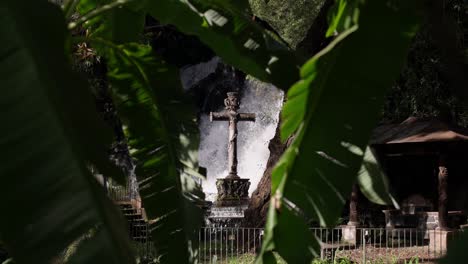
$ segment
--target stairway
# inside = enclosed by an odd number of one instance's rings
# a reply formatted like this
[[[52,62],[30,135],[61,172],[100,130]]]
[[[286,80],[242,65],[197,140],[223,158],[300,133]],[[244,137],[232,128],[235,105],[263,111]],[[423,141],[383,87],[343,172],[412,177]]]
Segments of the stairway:
[[[129,232],[130,236],[133,241],[144,243],[151,241],[149,229],[149,223],[145,220],[144,213],[144,209],[140,208],[137,209],[131,202],[117,202],[123,214],[126,219],[128,224]]]

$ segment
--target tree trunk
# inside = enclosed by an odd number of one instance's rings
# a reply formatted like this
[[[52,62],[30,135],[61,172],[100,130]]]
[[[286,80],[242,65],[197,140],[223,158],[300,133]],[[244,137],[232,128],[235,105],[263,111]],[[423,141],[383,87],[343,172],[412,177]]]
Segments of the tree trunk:
[[[291,139],[284,143],[282,143],[280,139],[279,127],[278,125],[274,138],[270,142],[268,147],[270,151],[270,156],[267,163],[265,171],[258,185],[256,190],[253,192],[250,203],[248,208],[245,212],[245,216],[243,226],[248,227],[263,227],[266,221],[266,217],[269,204],[270,195],[271,191],[271,174],[275,165],[278,161],[291,141]]]
[[[274,167],[287,147],[291,143],[292,139],[291,137],[285,144],[281,143],[279,131],[281,120],[280,121],[274,137],[269,144],[270,156],[264,173],[255,191],[253,192],[249,206],[245,213],[245,217],[243,222],[243,226],[248,227],[264,227],[270,199],[271,187],[271,174]],[[309,29],[306,37],[297,47],[299,53],[303,54],[308,58],[312,56],[325,46],[326,46],[329,40],[325,38],[325,33],[327,29],[327,14],[334,1],[326,0],[317,17]]]

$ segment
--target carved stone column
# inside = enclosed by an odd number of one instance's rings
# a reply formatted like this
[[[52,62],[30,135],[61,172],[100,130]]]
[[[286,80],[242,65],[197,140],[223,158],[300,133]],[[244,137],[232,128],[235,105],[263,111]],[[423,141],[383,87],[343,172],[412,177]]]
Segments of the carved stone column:
[[[358,213],[357,206],[358,208],[358,196],[359,188],[357,183],[353,185],[349,204],[349,220],[347,224],[341,227],[343,236],[342,238],[344,242],[346,242],[350,244],[356,244],[358,241],[358,232],[357,228],[359,224]]]
[[[232,178],[240,178],[237,174],[237,167],[238,163],[237,154],[237,138],[238,134],[237,125],[238,120],[237,113],[234,111],[229,111],[230,120],[229,121],[229,131],[228,154],[228,165],[229,173],[227,177]]]
[[[439,196],[438,203],[438,211],[439,225],[438,229],[443,230],[448,230],[448,178],[447,157],[442,155],[439,159],[438,174],[438,184],[439,182],[438,191]]]
[[[354,226],[358,226],[359,225],[358,212],[357,205],[358,207],[358,196],[359,188],[357,183],[353,185],[351,194],[350,198],[349,209],[349,220],[348,225]]]

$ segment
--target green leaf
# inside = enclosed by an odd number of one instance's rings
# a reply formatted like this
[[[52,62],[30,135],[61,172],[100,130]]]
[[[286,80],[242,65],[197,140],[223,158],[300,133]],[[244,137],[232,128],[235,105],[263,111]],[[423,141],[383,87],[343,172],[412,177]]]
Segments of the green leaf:
[[[457,264],[464,261],[464,260],[468,259],[468,253],[467,249],[468,241],[468,233],[465,228],[462,233],[458,234],[458,235],[454,240],[450,241],[448,246],[447,255],[442,258],[439,262],[441,264]]]
[[[145,13],[142,9],[141,5],[131,0],[81,0],[77,7],[78,12],[84,17],[97,10],[105,10],[98,15],[93,17],[84,23],[84,27],[90,30],[89,36],[102,38],[118,44],[130,42],[135,42],[141,39],[145,21]]]
[[[14,264],[15,263],[13,259],[11,258],[8,259],[2,262],[2,264]]]
[[[272,192],[274,196],[273,204],[277,212],[267,221],[273,221],[277,224],[273,229],[274,236],[270,236],[279,254],[289,263],[309,263],[314,254],[317,244],[313,242],[312,235],[306,228],[298,229],[283,235],[300,238],[287,240],[291,242],[284,249],[279,245],[281,239],[276,237],[276,231],[290,225],[292,216],[305,223],[316,221],[322,226],[333,226],[336,221],[356,179],[370,134],[377,121],[385,93],[398,75],[405,58],[410,42],[422,20],[418,11],[420,2],[399,0],[400,1],[365,1],[360,6],[359,24],[345,31],[327,47],[306,63],[301,70],[301,79],[288,91],[288,100],[285,104],[282,115],[281,136],[283,140],[295,133],[294,141],[282,157],[272,175]],[[283,214],[288,214],[288,221],[283,220]],[[262,252],[271,251],[264,247]],[[301,260],[295,256],[304,256]],[[294,254],[289,251],[294,249]]]
[[[392,194],[390,192],[389,183],[387,178],[385,174],[378,163],[370,147],[367,147],[366,149],[361,167],[358,173],[358,183],[361,191],[366,197],[370,201],[377,204],[384,205],[392,205],[396,208],[399,208],[399,206]]]
[[[65,55],[65,47],[67,32],[61,9],[45,0],[23,1],[7,0],[0,2],[0,33],[2,44],[0,48],[0,87],[4,88],[0,100],[2,127],[0,139],[1,157],[0,173],[2,180],[0,199],[7,202],[0,203],[0,210],[9,216],[0,218],[0,232],[9,252],[17,263],[48,263],[74,241],[91,229],[100,226],[103,235],[100,239],[89,241],[94,251],[76,251],[88,263],[99,261],[110,263],[134,263],[134,258],[130,251],[130,246],[122,218],[86,167],[86,161],[96,162],[95,156],[91,156],[96,142],[101,146],[99,131],[94,130],[97,116],[89,91],[84,83],[75,77]]]
[[[168,0],[148,1],[148,13],[163,23],[175,25],[181,31],[190,35],[195,35],[210,48],[227,63],[261,80],[270,82],[281,88],[286,89],[297,80],[298,61],[293,54],[272,38],[267,32],[262,29],[251,20],[250,14],[246,11],[247,1],[230,1],[212,0],[208,1]]]
[[[193,180],[197,171],[198,129],[195,122],[196,118],[194,108],[184,96],[180,82],[178,71],[157,58],[152,52],[151,47],[134,43],[116,46],[107,42],[108,49],[105,53],[109,70],[108,74],[116,100],[118,111],[125,125],[132,156],[136,161],[136,174],[139,181],[140,193],[145,210],[151,222],[151,234],[156,248],[161,256],[162,263],[188,263],[193,257],[192,246],[196,246],[194,236],[198,230],[201,219],[201,211],[193,204],[203,199],[202,194]]]
[[[336,0],[335,4],[330,10],[328,16],[329,28],[327,29],[326,36],[328,37],[339,34],[357,24],[359,17],[359,10],[358,5],[361,0]]]

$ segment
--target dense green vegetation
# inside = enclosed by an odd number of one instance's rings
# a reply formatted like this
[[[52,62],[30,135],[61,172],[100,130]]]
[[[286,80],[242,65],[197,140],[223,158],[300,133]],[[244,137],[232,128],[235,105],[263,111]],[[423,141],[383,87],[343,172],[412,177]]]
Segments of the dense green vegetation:
[[[460,63],[466,72],[466,51],[468,47],[466,39],[468,32],[468,9],[466,1],[450,0],[436,7],[442,11],[445,22],[442,23],[434,18],[426,20],[413,40],[409,52],[407,61],[402,70],[399,77],[386,97],[383,110],[382,122],[401,122],[409,116],[423,117],[432,117],[436,116],[448,122],[455,123],[466,127],[468,123],[468,116],[463,93],[459,87],[464,84],[452,78],[452,74],[457,72],[458,66],[448,59],[447,50],[450,46],[451,52],[455,53]],[[447,33],[442,36],[436,33],[442,27],[446,28]]]
[[[382,181],[370,175],[357,178],[371,130],[377,123],[386,92],[401,72],[411,41],[431,11],[420,1],[390,0],[385,1],[337,0],[329,16],[329,45],[307,60],[284,45],[279,37],[252,21],[248,1],[199,0],[187,1],[170,0],[150,1],[120,0],[68,0],[60,7],[45,0],[5,0],[0,3],[0,85],[4,91],[0,100],[2,127],[0,138],[1,153],[0,237],[16,263],[49,263],[72,245],[74,253],[69,258],[69,263],[134,263],[135,259],[121,216],[91,173],[95,170],[119,183],[125,182],[124,176],[108,158],[107,151],[115,138],[114,131],[102,121],[93,102],[96,92],[72,70],[72,62],[76,56],[98,58],[103,61],[107,78],[104,85],[113,98],[136,169],[143,204],[150,219],[152,236],[161,263],[193,263],[197,243],[193,236],[201,221],[200,209],[195,205],[202,197],[192,177],[200,177],[196,155],[198,138],[193,100],[183,93],[175,67],[159,56],[142,39],[146,17],[151,16],[161,22],[174,25],[179,31],[196,36],[226,62],[254,77],[274,84],[287,92],[287,101],[282,114],[281,136],[283,140],[294,134],[294,140],[276,167],[272,179],[272,196],[262,251],[256,259],[257,263],[276,263],[275,253],[289,263],[310,263],[317,253],[318,243],[308,230],[307,223],[312,219],[327,227],[334,224],[356,180],[373,201],[388,202],[384,187],[368,183]],[[465,233],[464,242],[457,243],[446,259],[452,263],[467,257],[463,247],[468,240]],[[457,87],[457,91],[463,96],[463,87]]]

